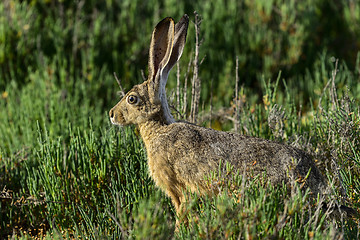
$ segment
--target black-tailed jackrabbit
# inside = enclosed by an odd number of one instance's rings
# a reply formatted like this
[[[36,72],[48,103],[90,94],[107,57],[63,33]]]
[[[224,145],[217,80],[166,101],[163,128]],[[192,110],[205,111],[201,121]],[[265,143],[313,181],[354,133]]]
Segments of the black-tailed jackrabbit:
[[[147,151],[148,163],[151,175],[155,182],[171,199],[179,216],[185,199],[183,193],[186,189],[203,194],[210,193],[206,178],[211,173],[219,169],[219,164],[227,162],[242,173],[257,174],[266,172],[269,179],[273,183],[289,182],[290,179],[302,181],[303,186],[315,193],[321,192],[326,185],[322,176],[311,157],[304,152],[286,145],[262,139],[240,135],[235,133],[218,131],[183,122],[175,122],[170,112],[167,101],[165,87],[169,72],[181,56],[185,44],[189,19],[185,14],[175,26],[174,19],[168,17],[158,23],[153,32],[151,40],[149,55],[149,72],[148,79],[141,84],[134,86],[109,112],[111,123],[119,125],[125,125],[134,124],[138,126]]]

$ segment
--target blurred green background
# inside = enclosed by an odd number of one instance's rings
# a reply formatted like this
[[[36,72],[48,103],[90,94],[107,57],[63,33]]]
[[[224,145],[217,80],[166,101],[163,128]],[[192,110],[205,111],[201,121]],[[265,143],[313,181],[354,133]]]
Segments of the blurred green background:
[[[210,111],[234,120],[235,61],[239,59],[239,92],[240,112],[236,119],[240,124],[239,133],[286,142],[311,153],[334,185],[333,193],[342,203],[360,209],[360,114],[360,0],[203,0],[199,1],[161,0],[109,0],[101,1],[1,0],[0,6],[0,238],[34,236],[88,238],[113,237],[111,238],[166,239],[172,235],[175,219],[170,201],[154,185],[148,174],[145,150],[137,133],[133,128],[118,128],[110,125],[107,111],[119,101],[119,87],[114,77],[114,71],[126,90],[143,81],[142,72],[147,73],[148,49],[153,28],[163,17],[172,16],[177,22],[185,12],[193,22],[195,10],[202,18],[200,34],[201,39],[199,76],[202,82],[201,102],[203,125],[210,126],[207,115]],[[242,236],[259,238],[274,237],[293,239],[295,232],[300,239],[321,239],[341,236],[350,239],[358,235],[359,222],[324,225],[324,218],[312,218],[312,206],[301,193],[294,199],[283,198],[290,195],[285,189],[275,190],[263,188],[258,192],[259,184],[255,181],[238,200],[237,208],[233,206],[233,198],[222,196],[214,202],[205,201],[194,214],[193,228],[181,230],[176,237],[186,239],[214,229],[213,239]],[[194,59],[195,39],[194,24],[190,22],[186,46],[179,65],[182,95],[186,78],[189,105],[191,96],[191,80],[194,68],[188,63]],[[170,102],[175,102],[176,74],[175,68],[170,74],[167,88]],[[221,129],[231,129],[233,121],[214,118],[211,126]],[[245,209],[246,215],[242,215],[235,209]],[[317,221],[301,221],[308,217]],[[288,216],[285,224],[281,215]],[[257,204],[249,202],[247,196]]]
[[[0,88],[3,92],[9,83],[15,82],[21,87],[31,81],[31,71],[46,68],[53,82],[58,85],[71,82],[83,82],[93,87],[92,96],[103,101],[104,107],[112,106],[117,82],[109,80],[115,71],[127,89],[134,84],[142,81],[140,70],[147,71],[148,47],[152,30],[158,21],[167,16],[171,16],[177,21],[185,13],[189,14],[192,21],[194,9],[202,16],[201,32],[202,44],[199,57],[204,60],[201,66],[200,77],[207,88],[203,92],[203,99],[209,99],[210,80],[213,80],[215,104],[224,105],[233,94],[235,63],[235,57],[239,56],[239,73],[241,84],[254,88],[256,94],[261,77],[275,79],[280,69],[284,78],[288,79],[289,84],[294,85],[307,96],[312,95],[312,89],[307,87],[308,83],[298,81],[297,77],[311,70],[321,55],[333,56],[345,62],[350,69],[358,68],[356,59],[360,46],[360,17],[359,0],[307,0],[303,1],[249,0],[237,1],[233,0],[191,1],[162,0],[132,1],[128,0],[116,1],[48,1],[18,1],[4,0],[0,6],[1,13],[0,66]],[[190,25],[188,38],[182,62],[187,63],[194,48],[194,25]],[[169,81],[169,88],[175,86],[175,81]],[[182,72],[186,70],[185,63]]]

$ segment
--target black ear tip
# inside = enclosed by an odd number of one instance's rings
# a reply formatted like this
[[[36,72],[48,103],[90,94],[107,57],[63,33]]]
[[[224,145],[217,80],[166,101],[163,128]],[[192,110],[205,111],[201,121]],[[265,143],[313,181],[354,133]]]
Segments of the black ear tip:
[[[179,22],[188,23],[189,21],[189,16],[186,14],[182,15],[184,16],[179,20]]]
[[[165,17],[165,18],[161,20],[158,24],[159,25],[170,22],[174,22],[174,19],[171,17]]]

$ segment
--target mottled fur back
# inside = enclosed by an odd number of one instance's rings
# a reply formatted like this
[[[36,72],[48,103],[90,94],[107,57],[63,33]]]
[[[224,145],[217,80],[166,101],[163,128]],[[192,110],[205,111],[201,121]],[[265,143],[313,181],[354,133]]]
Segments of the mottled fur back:
[[[277,184],[283,182],[287,182],[291,179],[301,182],[307,176],[304,187],[308,187],[315,193],[322,191],[325,186],[324,179],[311,158],[304,152],[289,146],[266,140],[233,133],[218,131],[201,127],[187,123],[175,123],[168,125],[152,125],[150,129],[145,126],[140,126],[140,132],[142,136],[154,135],[153,132],[157,132],[156,136],[144,137],[144,141],[148,154],[150,167],[154,172],[158,171],[158,175],[167,175],[160,170],[166,165],[169,169],[166,171],[173,174],[172,178],[176,178],[180,185],[178,186],[186,186],[194,191],[200,186],[202,189],[206,189],[205,180],[211,172],[219,170],[219,162],[228,163],[237,169],[249,176],[254,176],[266,172],[269,179],[272,183]],[[160,166],[154,166],[160,163],[166,162],[166,164]],[[158,161],[161,157],[164,161]]]

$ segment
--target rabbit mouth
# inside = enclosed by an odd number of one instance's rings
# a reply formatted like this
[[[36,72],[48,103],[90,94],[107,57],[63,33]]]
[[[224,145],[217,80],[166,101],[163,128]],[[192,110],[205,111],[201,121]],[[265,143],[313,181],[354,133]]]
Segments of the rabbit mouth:
[[[110,120],[113,125],[118,125],[122,126],[126,125],[126,122],[124,118],[123,114],[122,114],[118,112],[116,113],[117,112],[113,109],[111,109],[109,113]]]
[[[114,125],[123,126],[128,125],[125,120],[122,116],[118,116],[110,118],[111,123]]]
[[[120,124],[116,122],[114,118],[110,118],[111,123],[114,125],[120,125]]]
[[[124,122],[118,121],[113,118],[110,118],[111,123],[114,125],[120,126],[123,127],[121,126],[125,126],[130,125]]]

